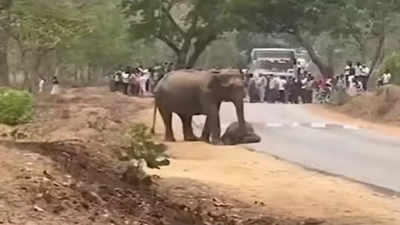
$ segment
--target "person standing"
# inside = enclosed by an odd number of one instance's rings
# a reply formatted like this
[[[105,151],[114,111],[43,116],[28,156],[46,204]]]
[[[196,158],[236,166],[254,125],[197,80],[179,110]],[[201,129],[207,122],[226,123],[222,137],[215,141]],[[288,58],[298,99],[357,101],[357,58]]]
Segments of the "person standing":
[[[139,82],[139,95],[141,96],[145,96],[147,92],[146,91],[146,85],[147,81],[149,78],[149,76],[148,71],[143,70],[143,73],[140,74],[138,78]]]
[[[130,71],[131,73],[131,68],[128,66],[124,72],[122,74],[122,93],[126,95],[128,95],[128,89],[129,83],[131,76]]]
[[[315,84],[315,80],[311,73],[309,73],[307,79],[306,77],[305,94],[305,103],[309,103],[309,104],[313,103],[313,91]]]
[[[271,103],[275,103],[278,100],[279,96],[279,84],[280,80],[278,76],[272,75],[271,76],[270,87],[269,87],[271,92],[270,93],[271,96],[270,97]]]
[[[361,80],[363,85],[364,91],[367,91],[368,82],[369,80],[370,70],[366,65],[362,65],[361,70],[361,74],[362,78]]]
[[[355,76],[356,80],[361,81],[362,81],[363,78],[362,73],[362,66],[360,62],[357,62],[355,68],[354,66]]]
[[[349,60],[345,68],[344,73],[346,80],[346,87],[349,87],[355,75],[355,68],[353,67],[353,63],[350,61]]]
[[[44,89],[45,79],[41,77],[39,83],[39,93],[42,93]]]
[[[57,77],[55,76],[53,76],[52,81],[52,89],[50,94],[52,95],[60,93],[59,92],[59,82]]]
[[[263,76],[258,75],[260,74],[256,74],[256,86],[258,93],[258,95],[260,102],[264,102],[265,100],[265,93],[267,82],[266,78]]]
[[[256,102],[258,91],[257,93],[257,88],[256,79],[253,73],[249,75],[248,88],[249,98],[249,102],[252,103]]]
[[[286,88],[287,80],[286,82],[286,77],[282,76],[279,81],[279,102],[281,103],[285,103]]]
[[[382,85],[387,85],[391,83],[391,78],[392,76],[389,70],[386,70],[384,74],[382,76]]]

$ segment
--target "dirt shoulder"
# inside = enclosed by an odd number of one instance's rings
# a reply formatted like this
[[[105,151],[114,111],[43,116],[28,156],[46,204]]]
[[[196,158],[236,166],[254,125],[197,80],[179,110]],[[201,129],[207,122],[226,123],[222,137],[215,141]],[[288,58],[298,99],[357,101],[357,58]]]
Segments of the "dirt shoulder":
[[[302,217],[310,217],[326,220],[326,224],[385,224],[390,225],[400,223],[400,200],[395,196],[387,196],[377,193],[362,185],[350,182],[340,178],[323,175],[317,172],[310,171],[265,155],[249,151],[240,147],[217,147],[202,143],[178,143],[168,143],[170,153],[173,159],[170,167],[157,171],[149,171],[162,177],[162,188],[171,193],[179,193],[184,196],[190,196],[190,193],[201,193],[206,194],[212,192],[249,204],[252,208],[272,213],[277,216]],[[158,119],[157,133],[162,134],[163,130],[162,121]],[[150,112],[143,112],[143,121],[150,122],[149,116]],[[175,118],[175,131],[181,131],[179,120]],[[183,139],[178,134],[178,141]]]
[[[396,137],[400,136],[400,126],[397,125],[390,122],[380,121],[374,121],[361,117],[357,117],[351,114],[345,112],[339,108],[333,106],[317,105],[307,105],[307,110],[314,114],[336,122],[350,125],[369,130],[380,132],[386,135],[392,136],[396,136]]]
[[[372,92],[368,92],[358,96],[350,98],[344,105],[338,106],[314,105],[308,105],[307,108],[313,113],[334,121],[354,125],[364,129],[374,130],[392,136],[400,136],[400,86],[389,85]]]

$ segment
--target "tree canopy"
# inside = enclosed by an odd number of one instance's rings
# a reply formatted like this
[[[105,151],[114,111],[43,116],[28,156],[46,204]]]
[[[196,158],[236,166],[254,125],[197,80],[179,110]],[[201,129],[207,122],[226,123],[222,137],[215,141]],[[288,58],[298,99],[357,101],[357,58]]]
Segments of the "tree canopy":
[[[313,62],[325,76],[332,76],[342,68],[346,60],[360,61],[369,65],[372,73],[378,69],[385,57],[400,49],[400,0],[394,0],[221,0],[121,0],[117,1],[101,0],[80,1],[76,0],[53,1],[39,0],[0,0],[0,82],[5,85],[11,82],[24,82],[23,87],[34,86],[38,75],[62,74],[62,78],[89,81],[97,79],[118,65],[133,65],[144,64],[149,66],[162,61],[176,61],[176,68],[221,66],[228,67],[247,64],[246,56],[252,47],[276,47],[305,48]]]
[[[370,39],[378,39],[377,49],[374,54],[371,64],[371,68],[373,69],[380,57],[380,53],[384,45],[384,35],[387,30],[383,28],[392,24],[398,13],[399,1],[395,0],[384,1],[366,0],[329,0],[325,1],[315,0],[289,0],[271,1],[255,0],[250,2],[243,0],[233,0],[233,10],[238,17],[237,21],[241,24],[241,29],[263,33],[285,33],[293,35],[297,40],[299,44],[306,48],[313,61],[325,76],[332,76],[334,73],[331,57],[333,56],[337,46],[343,45],[350,41],[358,46],[362,56],[363,60],[366,60],[366,45]],[[316,42],[320,37],[324,37],[325,41],[330,38],[336,41],[325,43],[325,47],[329,56],[324,59],[315,48]],[[345,40],[346,43],[338,43]]]
[[[179,68],[194,66],[198,58],[208,45],[219,38],[224,32],[232,29],[231,16],[228,5],[230,1],[224,0],[191,0],[187,1],[171,0],[122,0],[122,5],[123,11],[129,19],[130,23],[131,33],[135,39],[148,38],[154,38],[160,40],[170,48],[176,54],[176,66]]]

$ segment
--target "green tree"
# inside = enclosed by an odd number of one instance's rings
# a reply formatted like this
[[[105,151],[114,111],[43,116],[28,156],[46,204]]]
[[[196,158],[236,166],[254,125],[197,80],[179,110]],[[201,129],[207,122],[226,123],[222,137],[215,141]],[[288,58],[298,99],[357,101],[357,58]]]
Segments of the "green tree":
[[[15,39],[19,46],[21,53],[21,64],[23,65],[26,78],[30,82],[29,86],[33,91],[38,79],[40,66],[44,57],[49,53],[56,50],[58,46],[70,39],[75,38],[88,32],[89,29],[86,23],[74,14],[73,8],[69,5],[61,2],[55,3],[50,3],[44,0],[15,0],[13,8],[10,10],[11,14],[11,20],[10,35]]]
[[[122,0],[122,9],[129,19],[132,34],[135,39],[150,39],[154,38],[159,40],[166,44],[176,55],[176,65],[178,68],[189,67],[193,67],[199,57],[209,44],[218,39],[220,35],[227,31],[231,30],[232,25],[228,8],[229,1],[225,0],[192,0],[188,1],[170,0]]]
[[[370,73],[373,73],[379,62],[383,60],[384,54],[383,52],[385,44],[388,38],[388,34],[399,28],[399,23],[397,22],[399,18],[400,1],[396,0],[348,0],[340,9],[343,15],[339,18],[340,22],[334,31],[336,33],[346,37],[350,37],[355,46],[359,49],[361,60],[365,62],[368,56],[368,49],[371,45],[371,42],[375,42],[371,57]]]
[[[77,70],[85,69],[87,73],[85,78],[89,80],[94,80],[94,74],[99,73],[104,73],[119,64],[130,64],[131,57],[134,51],[134,46],[130,40],[127,32],[128,24],[120,13],[119,9],[114,1],[108,1],[100,0],[93,4],[86,4],[78,9],[80,18],[84,18],[91,31],[83,36],[76,36],[71,40],[65,42],[58,47],[58,55],[59,61],[65,64],[74,64]],[[78,76],[76,80],[80,79]]]
[[[381,0],[329,0],[325,1],[315,0],[283,0],[277,1],[269,0],[267,1],[257,0],[250,3],[244,0],[233,0],[234,11],[238,13],[242,27],[248,29],[258,32],[262,32],[283,33],[292,34],[303,47],[306,48],[312,60],[318,67],[324,76],[330,76],[334,74],[334,64],[335,52],[348,46],[348,38],[360,51],[361,58],[365,60],[368,43],[372,40],[377,40],[376,49],[372,57],[371,67],[373,70],[375,66],[382,57],[382,51],[385,41],[385,35],[389,30],[390,25],[396,20],[400,2],[396,0],[391,0],[387,1]],[[323,37],[324,41],[323,51],[317,47]],[[321,52],[325,52],[326,56],[322,57]]]
[[[249,4],[243,0],[233,0],[233,6],[235,11],[240,15],[242,28],[258,32],[283,33],[289,34],[294,36],[299,44],[307,50],[312,60],[318,67],[322,74],[326,76],[331,76],[335,73],[328,56],[325,60],[314,47],[319,36],[331,31],[336,25],[337,19],[340,15],[338,9],[343,3],[343,1],[337,0],[324,1],[314,0],[301,0],[261,1],[262,0],[253,1]],[[336,49],[330,48],[330,54]]]

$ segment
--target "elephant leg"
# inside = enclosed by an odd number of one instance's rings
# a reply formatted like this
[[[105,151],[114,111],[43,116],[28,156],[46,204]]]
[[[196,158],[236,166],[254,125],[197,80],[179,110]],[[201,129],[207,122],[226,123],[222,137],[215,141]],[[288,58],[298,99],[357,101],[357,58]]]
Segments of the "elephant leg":
[[[173,131],[172,128],[172,112],[167,111],[161,108],[159,108],[160,113],[164,123],[165,127],[165,141],[174,142],[176,141],[174,137]]]
[[[208,126],[211,131],[211,143],[215,145],[223,145],[223,143],[221,139],[221,130],[220,123],[219,112],[218,107],[214,107],[216,108],[210,110],[209,115],[208,113],[207,118],[209,118],[209,126]]]
[[[210,117],[208,116],[207,115],[204,127],[202,133],[201,140],[208,143],[210,141],[211,129],[212,128],[211,125]],[[218,103],[217,106],[217,115],[219,114],[221,103]]]
[[[183,127],[184,141],[196,141],[199,139],[194,135],[193,131],[192,126],[192,116],[182,115],[184,114],[179,114],[179,116],[182,122]]]
[[[210,136],[210,121],[208,116],[206,119],[206,121],[204,125],[202,133],[201,138],[202,141],[209,142]]]

